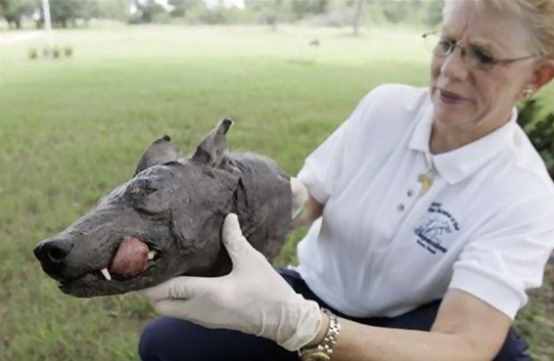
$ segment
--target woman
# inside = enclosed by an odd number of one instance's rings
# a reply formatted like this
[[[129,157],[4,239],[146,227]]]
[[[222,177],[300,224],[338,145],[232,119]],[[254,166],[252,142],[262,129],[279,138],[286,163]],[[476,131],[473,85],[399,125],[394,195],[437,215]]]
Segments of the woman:
[[[298,247],[300,265],[296,271],[283,270],[280,275],[243,239],[235,215],[225,219],[223,239],[235,265],[231,275],[216,279],[177,278],[146,292],[160,313],[194,322],[163,318],[148,326],[140,343],[142,360],[298,360],[298,353],[303,360],[528,360],[524,344],[511,329],[512,320],[527,300],[525,290],[541,284],[544,265],[554,245],[554,188],[542,161],[516,122],[515,103],[531,96],[554,77],[554,0],[446,0],[443,26],[437,37],[431,69],[432,79],[429,90],[393,85],[379,87],[366,96],[348,120],[308,157],[298,177],[310,192],[303,218],[310,221],[320,216]]]

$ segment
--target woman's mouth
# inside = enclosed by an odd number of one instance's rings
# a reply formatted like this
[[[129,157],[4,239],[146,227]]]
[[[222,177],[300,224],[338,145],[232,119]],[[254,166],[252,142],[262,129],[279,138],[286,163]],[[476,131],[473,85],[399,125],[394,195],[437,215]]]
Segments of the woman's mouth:
[[[448,105],[457,105],[463,102],[467,101],[467,99],[455,93],[451,92],[441,89],[437,89],[438,91],[438,95],[440,99],[441,102]]]

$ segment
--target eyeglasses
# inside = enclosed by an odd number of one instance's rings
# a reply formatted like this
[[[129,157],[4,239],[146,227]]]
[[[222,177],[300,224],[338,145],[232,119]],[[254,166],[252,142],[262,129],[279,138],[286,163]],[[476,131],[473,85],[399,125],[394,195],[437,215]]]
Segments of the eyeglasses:
[[[489,51],[478,46],[473,45],[467,46],[460,45],[459,42],[449,39],[441,37],[437,32],[430,32],[422,35],[427,47],[431,49],[434,55],[440,58],[444,58],[452,54],[456,48],[460,48],[461,55],[468,67],[485,71],[489,71],[497,65],[504,65],[513,63],[519,61],[530,59],[540,55],[530,55],[516,58],[502,59],[498,59],[489,54]]]

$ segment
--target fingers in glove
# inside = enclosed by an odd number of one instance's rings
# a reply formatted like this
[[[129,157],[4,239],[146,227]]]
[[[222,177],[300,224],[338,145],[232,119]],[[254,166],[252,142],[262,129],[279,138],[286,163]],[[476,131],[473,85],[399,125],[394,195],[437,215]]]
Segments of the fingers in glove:
[[[222,232],[222,240],[234,264],[241,260],[240,259],[241,255],[246,254],[254,249],[248,242],[242,233],[238,219],[237,215],[233,213],[229,213],[226,217],[224,221]]]
[[[189,299],[194,297],[199,294],[204,294],[214,287],[214,283],[218,280],[214,278],[192,277],[181,276],[171,279],[157,286],[142,290],[141,293],[148,297],[152,302],[156,302],[160,300],[173,299]]]
[[[307,189],[305,185],[298,179],[294,177],[290,177],[290,183],[293,201],[292,208],[292,219],[296,218],[302,213],[305,204],[309,198],[309,194]]]
[[[152,303],[153,306],[157,313],[161,315],[166,316],[178,318],[184,318],[185,315],[183,311],[183,304],[182,306],[183,301],[167,300],[159,300]]]

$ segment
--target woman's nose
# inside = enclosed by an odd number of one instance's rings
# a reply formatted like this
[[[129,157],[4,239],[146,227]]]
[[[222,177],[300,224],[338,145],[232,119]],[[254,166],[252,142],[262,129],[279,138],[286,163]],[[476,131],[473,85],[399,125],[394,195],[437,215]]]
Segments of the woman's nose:
[[[441,74],[449,79],[449,80],[454,81],[454,80],[461,81],[465,80],[467,78],[469,71],[465,61],[463,51],[461,48],[457,47],[451,53],[444,57],[443,62],[441,66]]]

